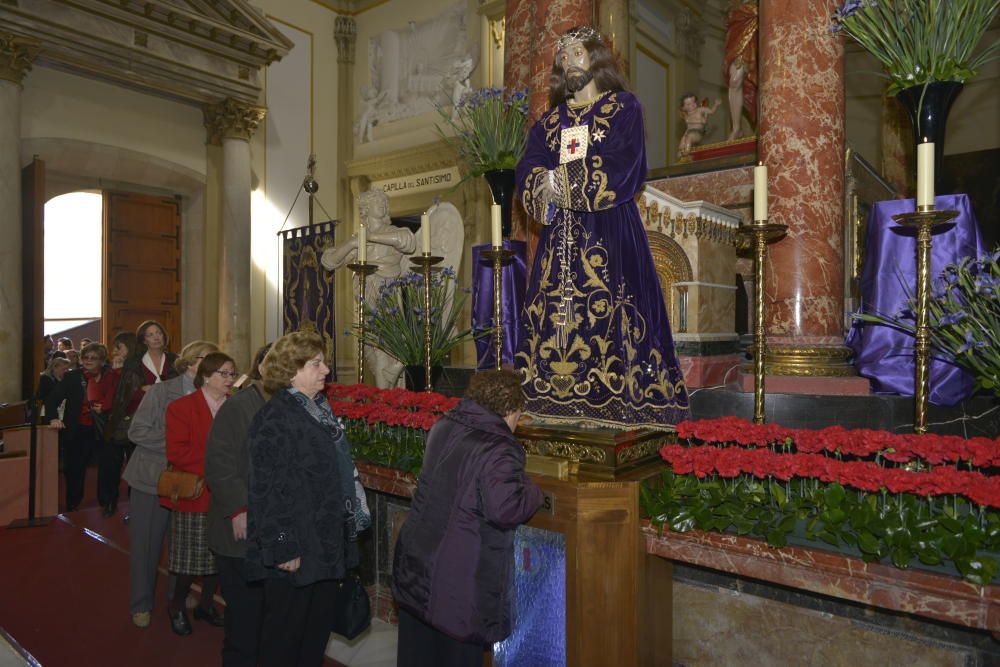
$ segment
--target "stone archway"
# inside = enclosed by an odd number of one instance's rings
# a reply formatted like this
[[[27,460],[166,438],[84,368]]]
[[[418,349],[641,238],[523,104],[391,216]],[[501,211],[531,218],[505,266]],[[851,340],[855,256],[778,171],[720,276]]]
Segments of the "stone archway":
[[[648,240],[663,297],[672,326],[676,330],[677,324],[683,319],[679,310],[680,306],[675,287],[676,283],[687,283],[693,281],[693,271],[689,258],[680,245],[663,233],[647,229]]]
[[[46,200],[75,190],[119,188],[159,195],[179,195],[181,199],[181,213],[182,341],[206,338],[203,289],[205,266],[204,238],[205,234],[205,175],[182,165],[144,153],[124,148],[80,140],[54,137],[21,139],[22,163],[29,162],[32,156],[37,156],[46,162]]]

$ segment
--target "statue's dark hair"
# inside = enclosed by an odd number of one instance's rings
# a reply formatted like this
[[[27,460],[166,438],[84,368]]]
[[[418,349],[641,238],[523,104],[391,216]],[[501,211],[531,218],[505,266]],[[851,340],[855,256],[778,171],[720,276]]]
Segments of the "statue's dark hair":
[[[608,45],[608,39],[599,36],[595,36],[583,40],[583,45],[587,49],[591,63],[590,69],[599,92],[620,91],[629,89],[628,82],[617,57]],[[567,100],[572,95],[567,88],[565,73],[554,55],[550,82],[549,99],[550,107],[555,107]],[[564,32],[564,35],[580,30],[581,26],[577,26]]]

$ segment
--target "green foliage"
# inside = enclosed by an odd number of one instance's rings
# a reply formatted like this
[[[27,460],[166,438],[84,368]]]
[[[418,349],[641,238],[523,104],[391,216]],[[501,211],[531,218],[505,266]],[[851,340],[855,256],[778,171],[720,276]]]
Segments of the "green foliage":
[[[995,42],[976,54],[976,47],[1000,10],[1000,0],[844,0],[833,15],[832,31],[845,31],[883,65],[891,82],[887,94],[894,95],[903,89],[933,81],[949,81],[964,82],[972,77],[981,66],[997,56],[1000,42]]]
[[[480,176],[487,171],[498,169],[514,169],[524,153],[526,144],[528,107],[526,90],[517,90],[505,96],[502,88],[485,88],[468,94],[454,109],[454,114],[438,109],[445,123],[445,127],[437,126],[439,134],[456,152],[469,169],[468,176]]]
[[[928,567],[951,563],[967,581],[986,586],[995,578],[1000,557],[1000,513],[973,507],[959,496],[929,500],[909,494],[874,494],[850,491],[839,484],[800,479],[785,483],[741,477],[732,479],[676,475],[667,468],[657,481],[644,483],[641,492],[642,508],[653,523],[681,533],[693,529],[733,532],[761,538],[774,548],[786,547],[790,537],[859,554],[866,562],[889,562],[902,569],[918,562]]]
[[[379,349],[406,365],[423,365],[425,352],[424,278],[422,274],[414,272],[383,284],[375,299],[366,301],[364,314],[366,326],[363,338],[365,344]],[[465,341],[479,336],[492,334],[492,328],[474,334],[471,328],[457,329],[467,294],[455,288],[455,273],[451,268],[432,272],[430,291],[431,317],[431,365],[442,365],[453,348]],[[354,327],[353,334],[360,336],[360,328]]]
[[[394,427],[379,424],[369,425],[366,421],[344,419],[345,432],[352,447],[352,457],[356,460],[405,471],[417,475],[421,469],[425,446],[425,432],[419,429]]]
[[[1000,270],[1000,250],[977,259],[966,257],[957,264],[948,265],[933,283],[928,301],[931,342],[936,349],[973,374],[977,386],[1000,396],[1000,346],[996,342],[1000,337]],[[890,326],[915,336],[915,319],[916,297],[911,295],[908,308],[892,316],[874,313],[855,314],[857,320]]]

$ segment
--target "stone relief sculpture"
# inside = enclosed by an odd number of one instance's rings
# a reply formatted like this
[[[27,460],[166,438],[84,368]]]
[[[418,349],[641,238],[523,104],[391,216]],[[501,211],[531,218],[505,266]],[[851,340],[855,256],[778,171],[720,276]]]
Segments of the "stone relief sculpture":
[[[410,230],[392,225],[389,209],[389,199],[382,190],[370,190],[361,194],[358,200],[361,222],[367,229],[367,261],[378,266],[378,270],[367,279],[367,299],[376,299],[382,285],[411,271],[410,257],[419,251],[416,237]],[[446,258],[437,266],[459,269],[464,245],[464,225],[460,214],[454,205],[446,202],[434,204],[428,211],[431,228],[431,253]],[[402,380],[403,364],[379,349],[366,347],[366,359],[379,388],[398,386]],[[322,265],[331,272],[357,260],[358,239],[356,234],[342,244],[326,249],[321,258]],[[353,287],[357,299],[357,282]]]
[[[452,68],[448,81],[451,85],[450,96],[450,103],[453,109],[452,116],[453,121],[457,118],[457,114],[456,110],[464,97],[472,91],[470,80],[471,75],[477,65],[471,55],[465,55],[454,62]]]
[[[371,38],[368,45],[370,86],[384,96],[372,108],[366,124],[359,121],[358,133],[359,141],[371,140],[362,130],[367,126],[396,121],[432,111],[437,107],[451,104],[469,89],[469,77],[477,64],[467,53],[466,4],[460,1],[433,17],[423,21],[411,21],[399,28],[385,31]]]
[[[372,140],[372,130],[377,123],[377,119],[376,115],[379,107],[386,97],[386,91],[380,91],[374,86],[364,86],[361,90],[362,112],[356,128],[356,136],[358,143],[364,143]]]

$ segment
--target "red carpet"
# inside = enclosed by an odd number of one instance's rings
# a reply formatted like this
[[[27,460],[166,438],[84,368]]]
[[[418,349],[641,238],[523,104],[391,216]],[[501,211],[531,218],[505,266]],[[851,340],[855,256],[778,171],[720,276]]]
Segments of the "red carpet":
[[[102,518],[93,495],[93,468],[89,472],[85,509],[55,519],[47,528],[0,529],[0,626],[44,667],[132,667],[196,667],[221,664],[222,630],[192,619],[194,633],[186,638],[172,634],[166,614],[165,576],[158,577],[157,602],[150,628],[140,629],[132,625],[128,607],[129,581],[128,532],[120,514],[129,507],[123,496],[119,514],[107,519]],[[324,665],[338,665],[329,659]]]

